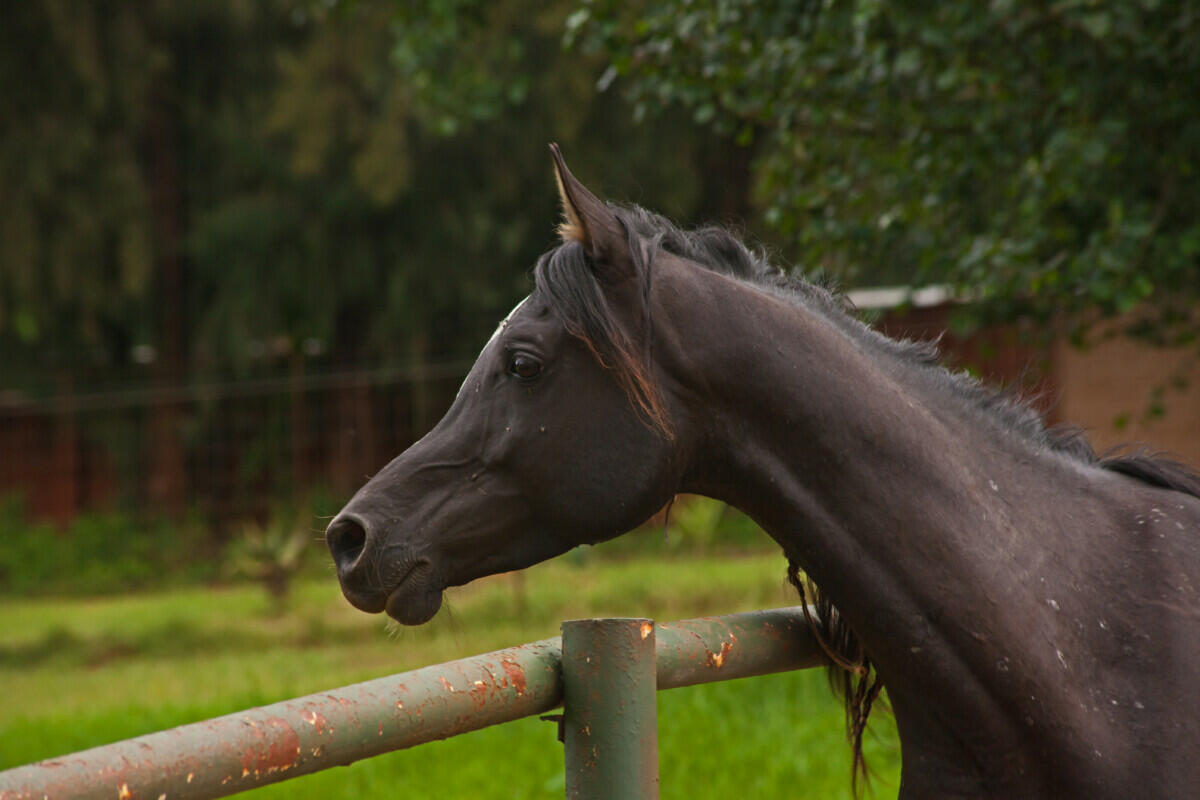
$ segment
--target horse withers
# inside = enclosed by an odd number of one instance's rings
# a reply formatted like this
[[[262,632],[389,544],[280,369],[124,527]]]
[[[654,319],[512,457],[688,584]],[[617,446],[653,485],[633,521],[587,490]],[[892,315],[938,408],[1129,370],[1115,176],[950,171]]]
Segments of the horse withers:
[[[722,228],[684,231],[645,209],[606,204],[575,179],[552,146],[564,214],[560,243],[537,261],[533,292],[504,320],[478,357],[447,414],[430,433],[378,472],[331,522],[326,535],[344,594],[358,608],[417,625],[436,615],[445,589],[626,533],[682,491],[712,496],[744,510],[781,544],[797,587],[801,568],[821,588],[818,627],[845,679],[857,765],[863,725],[880,687],[886,685],[902,743],[901,797],[1185,797],[1200,783],[1200,476],[1182,465],[1137,453],[1099,459],[1080,435],[1047,429],[1032,409],[938,365],[931,345],[889,339],[850,316],[839,297],[802,279],[787,277]]]

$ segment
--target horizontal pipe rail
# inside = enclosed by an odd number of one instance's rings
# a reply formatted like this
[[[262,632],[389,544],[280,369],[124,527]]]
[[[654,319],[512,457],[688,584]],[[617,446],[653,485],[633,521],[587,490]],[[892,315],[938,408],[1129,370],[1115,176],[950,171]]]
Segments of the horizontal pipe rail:
[[[214,798],[552,710],[563,703],[561,638],[556,637],[252,709],[0,772],[0,800],[106,799]],[[826,663],[821,648],[805,624],[802,609],[793,607],[665,623],[655,626],[658,690],[818,666]]]

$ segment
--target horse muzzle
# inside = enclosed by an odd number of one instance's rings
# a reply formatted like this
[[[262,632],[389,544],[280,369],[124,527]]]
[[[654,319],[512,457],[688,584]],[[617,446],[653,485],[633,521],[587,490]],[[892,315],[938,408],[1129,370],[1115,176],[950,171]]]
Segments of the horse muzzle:
[[[441,590],[435,586],[433,565],[431,559],[416,557],[387,542],[387,533],[371,520],[371,516],[348,509],[338,515],[327,528],[325,537],[336,567],[337,574],[344,596],[355,608],[370,613],[387,612],[389,616],[404,624],[413,625],[421,624],[434,616],[441,605]]]

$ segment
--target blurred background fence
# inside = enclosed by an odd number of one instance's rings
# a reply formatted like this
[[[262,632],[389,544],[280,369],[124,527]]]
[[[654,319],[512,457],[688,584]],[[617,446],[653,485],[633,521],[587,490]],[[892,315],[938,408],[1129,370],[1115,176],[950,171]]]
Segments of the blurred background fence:
[[[316,494],[343,499],[392,456],[426,431],[452,398],[471,362],[454,361],[340,370],[302,369],[257,378],[200,380],[180,385],[130,383],[99,388],[83,386],[37,396],[20,396],[11,391],[0,405],[0,447],[9,456],[0,463],[0,493],[20,494],[30,516],[66,525],[82,512],[117,511],[135,516],[196,514],[217,527],[233,519],[262,517],[281,501]]]

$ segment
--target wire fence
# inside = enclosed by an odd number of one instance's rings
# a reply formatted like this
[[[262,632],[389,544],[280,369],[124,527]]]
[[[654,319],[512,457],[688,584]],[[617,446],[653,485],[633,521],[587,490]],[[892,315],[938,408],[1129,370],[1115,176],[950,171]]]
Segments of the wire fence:
[[[273,504],[316,492],[338,497],[350,493],[389,459],[430,428],[451,400],[471,364],[465,360],[314,372],[300,370],[237,380],[197,380],[175,385],[144,382],[92,390],[83,388],[29,397],[9,391],[0,403],[0,494],[18,495],[31,517],[65,524],[83,512],[112,510],[139,517],[195,513],[218,526],[232,519],[265,515]]]

